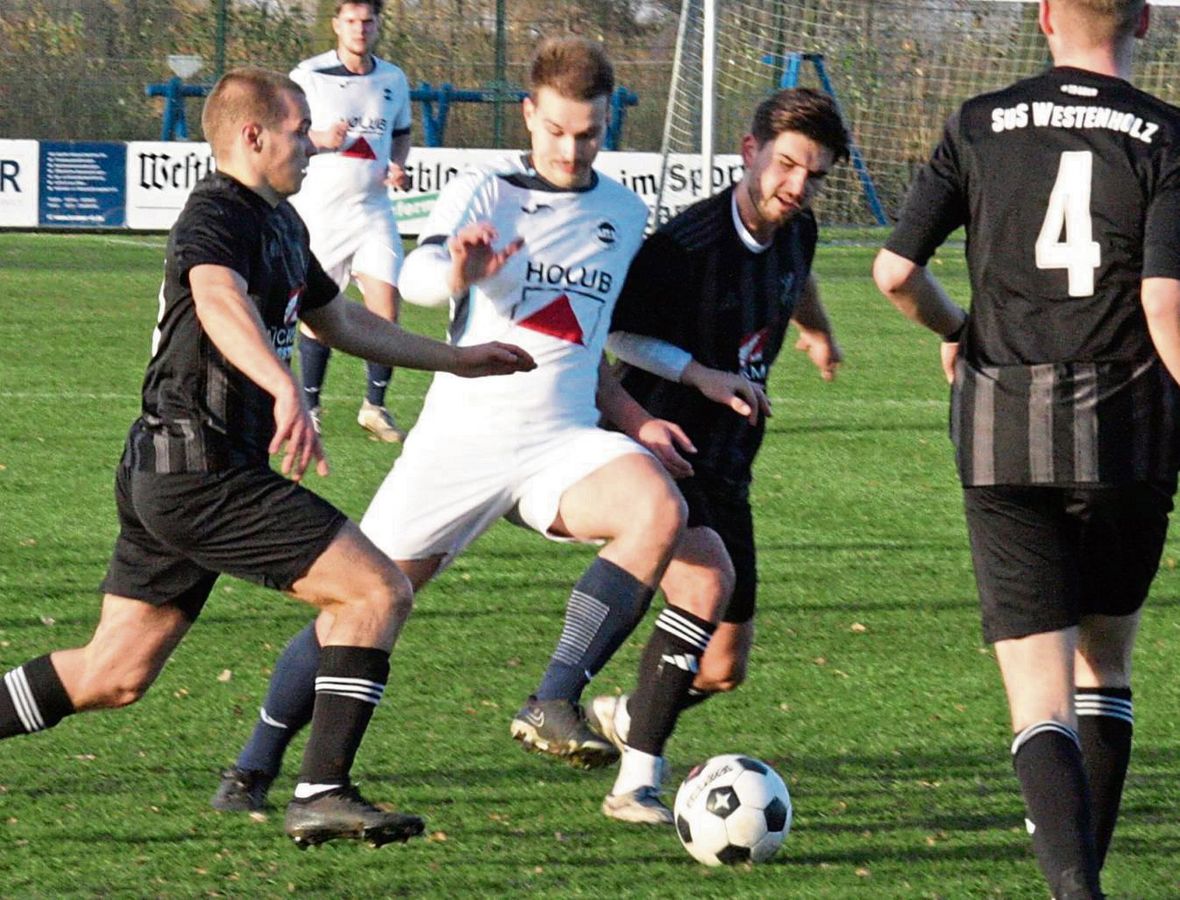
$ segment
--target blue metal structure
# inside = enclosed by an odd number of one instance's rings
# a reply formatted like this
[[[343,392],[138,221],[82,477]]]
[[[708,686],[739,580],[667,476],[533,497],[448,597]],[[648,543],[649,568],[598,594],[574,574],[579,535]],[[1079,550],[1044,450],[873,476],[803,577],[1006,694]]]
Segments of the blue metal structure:
[[[519,102],[528,94],[522,90],[497,91],[493,89],[457,89],[448,83],[437,87],[424,82],[410,92],[411,101],[421,104],[424,147],[439,147],[444,145],[446,126],[451,104],[458,102],[501,102],[508,100]],[[166,82],[146,85],[147,96],[160,96],[166,99],[161,136],[162,141],[183,140],[189,138],[185,109],[185,98],[207,96],[213,86],[208,84],[184,84],[180,76],[174,76]],[[603,148],[617,151],[624,125],[626,108],[638,105],[639,97],[625,87],[619,85],[611,95],[607,133]]]
[[[798,85],[801,66],[805,61],[812,64],[824,90],[830,95],[839,110],[838,98],[827,72],[823,54],[798,52],[792,51],[781,57],[773,56],[764,57],[765,62],[773,64],[782,63],[782,73],[779,80],[779,88],[792,88]],[[850,147],[850,159],[861,182],[867,203],[878,224],[883,225],[889,224],[871,176],[857,145],[853,142]]]

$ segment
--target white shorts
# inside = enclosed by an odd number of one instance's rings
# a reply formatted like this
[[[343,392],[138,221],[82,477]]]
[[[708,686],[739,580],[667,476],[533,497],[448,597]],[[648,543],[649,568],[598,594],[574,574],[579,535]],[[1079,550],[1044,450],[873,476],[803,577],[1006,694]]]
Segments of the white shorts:
[[[356,210],[356,216],[332,219],[319,226],[310,227],[312,250],[326,272],[336,283],[341,291],[345,290],[355,275],[366,275],[388,284],[396,285],[404,257],[404,248],[392,209],[366,206]]]
[[[359,527],[392,560],[412,560],[443,556],[439,572],[501,517],[558,541],[569,540],[550,532],[564,491],[613,460],[627,454],[649,454],[646,449],[622,434],[592,427],[573,427],[526,443],[515,437],[459,441],[452,435],[418,427],[411,431],[400,457],[374,496]]]

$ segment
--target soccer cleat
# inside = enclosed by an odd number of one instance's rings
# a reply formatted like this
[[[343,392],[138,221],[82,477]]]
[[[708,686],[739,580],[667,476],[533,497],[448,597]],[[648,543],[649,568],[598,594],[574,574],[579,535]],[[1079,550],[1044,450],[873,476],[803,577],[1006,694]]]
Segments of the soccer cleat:
[[[661,801],[659,788],[652,786],[643,786],[635,790],[616,795],[612,793],[606,796],[601,807],[604,814],[608,817],[627,822],[639,824],[674,825],[674,817],[671,809]]]
[[[322,433],[321,413],[321,409],[319,405],[309,408],[309,414],[311,418],[315,432],[318,434]]]
[[[553,755],[561,758],[578,768],[597,768],[607,766],[618,759],[619,751],[605,738],[592,730],[587,723],[585,713],[581,705],[565,699],[539,700],[531,696],[511,722],[511,735],[529,751]]]
[[[424,832],[425,825],[423,819],[417,816],[383,810],[365,800],[354,785],[346,785],[303,799],[292,799],[288,805],[285,818],[285,832],[302,849],[338,839],[364,840],[376,848],[392,842],[403,842]]]
[[[594,697],[587,711],[587,720],[590,727],[607,739],[621,752],[624,750],[630,723],[630,718],[627,707],[629,695],[624,694],[620,696],[607,695]]]
[[[394,443],[402,442],[407,433],[398,427],[392,415],[385,407],[376,405],[364,400],[358,413],[357,420],[358,424],[370,432],[377,439],[385,442]]]
[[[213,808],[225,812],[257,812],[266,809],[268,791],[275,777],[256,770],[243,770],[235,766],[221,772],[221,782],[210,803]]]

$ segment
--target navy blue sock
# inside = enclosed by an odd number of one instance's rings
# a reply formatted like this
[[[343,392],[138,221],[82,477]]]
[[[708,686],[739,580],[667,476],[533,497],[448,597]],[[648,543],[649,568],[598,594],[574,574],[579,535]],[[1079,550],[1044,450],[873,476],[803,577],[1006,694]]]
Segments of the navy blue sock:
[[[325,378],[331,351],[330,347],[301,332],[299,344],[300,368],[305,400],[309,408],[320,407],[320,394]]]
[[[568,602],[562,634],[535,695],[538,700],[563,699],[577,701],[590,678],[600,670],[642,619],[654,593],[652,589],[618,566],[599,557],[594,560],[575,585]]]
[[[252,735],[240,753],[236,764],[239,769],[263,772],[273,777],[280,771],[283,754],[296,733],[311,721],[315,699],[315,678],[320,662],[320,650],[314,620],[290,641],[276,662],[269,684],[267,694]]]
[[[367,381],[366,398],[369,403],[378,406],[384,406],[387,388],[393,373],[392,367],[384,366],[371,362],[366,363]]]

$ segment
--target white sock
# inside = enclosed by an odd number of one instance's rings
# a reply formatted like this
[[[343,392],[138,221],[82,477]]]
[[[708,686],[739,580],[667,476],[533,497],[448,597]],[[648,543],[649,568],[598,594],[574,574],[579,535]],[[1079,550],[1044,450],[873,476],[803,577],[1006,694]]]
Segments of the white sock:
[[[662,773],[661,758],[626,746],[621,759],[619,772],[611,793],[617,795],[633,791],[645,786],[659,787]]]

